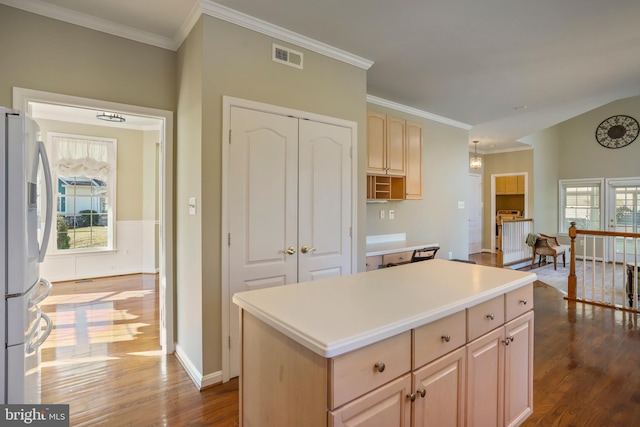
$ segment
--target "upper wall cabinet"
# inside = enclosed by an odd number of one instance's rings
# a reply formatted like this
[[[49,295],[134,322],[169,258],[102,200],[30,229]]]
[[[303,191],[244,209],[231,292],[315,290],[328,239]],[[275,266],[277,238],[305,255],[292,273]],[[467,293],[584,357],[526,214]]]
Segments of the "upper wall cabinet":
[[[374,112],[367,112],[367,172],[369,176],[368,199],[422,199],[422,148],[423,132],[421,124],[404,120]],[[392,191],[379,191],[374,184],[378,183],[382,175],[396,177],[402,181],[394,183],[393,188],[402,189],[400,194]]]
[[[423,142],[423,133],[422,124],[413,122],[406,121],[406,150],[407,154],[406,161],[406,199],[423,199],[423,154],[422,150]]]
[[[496,195],[502,195],[525,194],[525,184],[524,175],[512,175],[510,176],[506,176],[496,177],[495,183],[496,189]]]
[[[405,152],[406,148],[405,139],[405,121],[400,119],[373,112],[368,112],[367,123],[367,155],[368,153],[367,173],[397,176],[405,176],[406,172],[405,165]]]

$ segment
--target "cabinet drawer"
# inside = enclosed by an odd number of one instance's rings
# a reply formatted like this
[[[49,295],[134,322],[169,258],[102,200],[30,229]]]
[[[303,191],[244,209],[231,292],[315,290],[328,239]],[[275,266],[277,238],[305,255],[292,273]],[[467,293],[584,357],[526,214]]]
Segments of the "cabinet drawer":
[[[504,294],[500,296],[477,305],[468,309],[467,314],[467,323],[468,341],[471,341],[496,328],[504,324],[505,318],[505,302]]]
[[[533,283],[510,292],[506,294],[505,303],[506,321],[509,321],[528,311],[533,309]]]
[[[374,270],[378,269],[382,262],[382,256],[378,255],[379,256],[370,256],[366,257],[366,271]]]
[[[336,408],[410,371],[411,367],[411,330],[398,335],[337,357],[330,360],[329,379],[329,403],[330,409]]]
[[[460,311],[437,321],[422,326],[414,330],[414,369],[421,367],[441,356],[465,344],[466,336],[466,320],[465,311]]]
[[[413,251],[409,251],[405,252],[401,252],[383,255],[382,258],[382,265],[386,266],[386,265],[390,263],[395,264],[409,262],[411,259]]]

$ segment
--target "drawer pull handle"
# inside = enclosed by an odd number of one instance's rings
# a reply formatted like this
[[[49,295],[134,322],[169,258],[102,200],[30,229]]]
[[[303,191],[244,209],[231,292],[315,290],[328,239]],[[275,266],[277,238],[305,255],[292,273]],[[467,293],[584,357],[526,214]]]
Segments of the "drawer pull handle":
[[[379,362],[374,365],[374,366],[377,371],[381,373],[384,372],[386,366],[385,365],[383,362]]]
[[[521,299],[519,302],[524,305],[527,305],[527,299]]]
[[[420,397],[424,398],[426,395],[426,389],[418,389],[417,392],[420,396]]]
[[[446,334],[442,336],[441,339],[446,342],[450,342],[451,337],[450,334]]]
[[[487,319],[494,320],[495,318],[495,317],[494,313],[491,313],[487,315],[486,316]]]
[[[414,402],[416,398],[416,394],[415,393],[411,393],[406,395],[410,400],[412,402]]]

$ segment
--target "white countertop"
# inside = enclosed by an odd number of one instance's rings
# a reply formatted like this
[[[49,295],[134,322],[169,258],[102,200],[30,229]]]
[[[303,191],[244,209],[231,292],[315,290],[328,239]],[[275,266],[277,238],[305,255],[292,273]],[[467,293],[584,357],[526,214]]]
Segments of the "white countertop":
[[[324,357],[334,357],[444,317],[528,284],[537,279],[534,273],[436,259],[429,261],[414,263],[334,278],[238,293],[234,295],[233,302],[277,330],[314,352]]]
[[[371,236],[367,236],[366,251],[366,256],[372,256],[383,255],[400,252],[411,251],[432,246],[439,246],[439,243],[427,243],[423,241],[407,240],[405,233],[397,233],[399,234],[394,234]]]

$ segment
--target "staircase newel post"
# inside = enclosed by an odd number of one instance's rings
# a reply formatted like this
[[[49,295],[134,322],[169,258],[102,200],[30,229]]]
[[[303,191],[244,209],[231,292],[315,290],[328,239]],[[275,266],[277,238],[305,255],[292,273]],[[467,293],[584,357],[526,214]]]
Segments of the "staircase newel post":
[[[571,221],[571,225],[568,233],[571,240],[570,247],[570,273],[568,277],[568,299],[576,299],[577,293],[577,277],[575,271],[575,263],[576,259],[575,246],[575,241],[577,234],[576,223]]]

